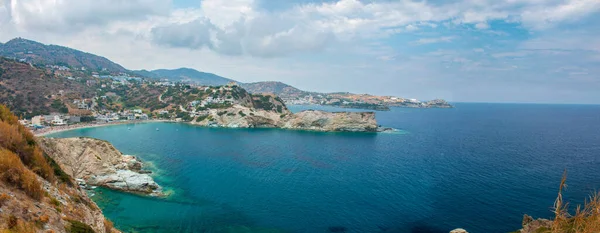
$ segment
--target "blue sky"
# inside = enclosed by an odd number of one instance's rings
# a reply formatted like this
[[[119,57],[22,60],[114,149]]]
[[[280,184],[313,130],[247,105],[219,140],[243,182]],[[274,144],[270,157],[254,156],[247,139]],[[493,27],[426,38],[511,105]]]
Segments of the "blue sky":
[[[331,0],[327,1],[299,0],[290,1],[272,0],[71,0],[55,1],[33,0],[0,1],[0,42],[19,36],[47,43],[63,45],[104,56],[131,69],[149,69],[189,67],[246,82],[272,80],[284,82],[305,90],[329,92],[346,91],[423,99],[444,98],[452,101],[479,102],[596,103],[600,102],[600,0],[460,0],[454,1],[432,0]]]

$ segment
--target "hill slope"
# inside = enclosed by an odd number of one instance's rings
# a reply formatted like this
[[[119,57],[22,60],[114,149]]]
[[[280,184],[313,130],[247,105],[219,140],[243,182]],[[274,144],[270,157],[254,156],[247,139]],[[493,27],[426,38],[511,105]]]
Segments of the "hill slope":
[[[75,181],[62,170],[53,160],[46,156],[29,130],[18,123],[18,119],[4,106],[0,104],[0,232],[22,233],[41,232],[84,232],[113,233],[117,232],[109,221],[105,219],[101,211],[95,203],[88,198],[84,190],[76,185]]]
[[[264,82],[246,83],[240,85],[250,93],[269,93],[277,95],[283,98],[287,98],[300,97],[309,94],[309,92],[303,91],[296,88],[287,84],[281,82],[271,81]]]
[[[78,97],[91,98],[95,93],[93,89],[76,80],[70,80],[63,78],[58,78],[48,73],[44,70],[36,68],[26,64],[3,58],[0,58],[0,103],[5,104],[19,115],[23,115],[30,116],[40,114],[47,114],[51,112],[60,112],[64,105],[60,104],[53,104],[55,100],[61,97],[73,94]],[[58,95],[62,90],[62,96]]]
[[[55,45],[47,45],[37,42],[20,38],[16,38],[4,44],[0,44],[0,56],[15,58],[18,60],[23,59],[34,64],[45,65],[60,65],[78,69],[85,68],[92,71],[100,71],[104,69],[111,72],[126,72],[127,70],[120,65],[113,62],[106,58],[66,47]]]
[[[150,71],[143,70],[139,71],[134,71],[134,73],[147,77],[154,78],[166,78],[172,81],[183,81],[188,80],[203,85],[212,86],[216,86],[225,85],[230,82],[234,81],[234,80],[222,77],[215,74],[202,72],[193,69],[187,68],[180,68],[172,70],[166,69],[162,69]]]

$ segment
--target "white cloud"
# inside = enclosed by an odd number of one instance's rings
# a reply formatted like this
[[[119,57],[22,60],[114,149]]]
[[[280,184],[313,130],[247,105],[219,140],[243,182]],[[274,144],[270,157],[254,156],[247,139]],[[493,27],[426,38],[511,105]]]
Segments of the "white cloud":
[[[457,38],[453,36],[443,36],[445,37],[429,38],[422,38],[418,40],[413,42],[413,44],[420,45],[431,44],[435,43],[448,42],[452,42],[452,41]]]
[[[153,15],[165,15],[170,13],[170,1],[166,0],[130,0],[126,1],[116,0],[22,0],[11,0],[6,3],[10,9],[9,13],[12,23],[17,30],[22,31],[48,31],[61,33],[74,30],[79,30],[93,26],[103,26],[115,21],[126,20],[144,20]]]
[[[490,27],[489,24],[488,24],[484,22],[480,22],[480,23],[475,24],[475,27],[478,29],[488,29]]]
[[[300,4],[281,9],[262,9],[259,0],[201,0],[197,8],[173,9],[169,0],[0,0],[0,41],[20,36],[47,43],[62,44],[105,56],[132,69],[171,68],[186,66],[220,74],[243,81],[282,80],[309,90],[338,91],[321,89],[330,84],[341,90],[368,92],[383,92],[420,97],[444,97],[437,93],[448,93],[450,87],[460,90],[472,83],[481,86],[481,91],[500,88],[507,78],[515,85],[525,83],[530,80],[537,85],[547,85],[536,78],[542,73],[564,64],[581,66],[587,70],[568,72],[581,77],[580,81],[598,74],[598,69],[589,67],[600,63],[600,36],[590,24],[600,11],[599,0],[468,0],[446,1],[396,0],[336,0]],[[450,43],[461,40],[453,50],[437,50],[435,43]],[[384,87],[370,85],[373,80],[368,80],[374,73],[378,73],[376,81],[391,84]],[[560,85],[559,88],[590,88],[599,85]],[[505,21],[514,31],[495,27]]]

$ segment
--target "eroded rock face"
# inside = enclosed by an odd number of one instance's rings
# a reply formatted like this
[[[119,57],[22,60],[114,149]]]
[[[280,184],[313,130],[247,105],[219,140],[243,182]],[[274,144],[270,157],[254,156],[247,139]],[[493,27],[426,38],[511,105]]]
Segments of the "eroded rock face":
[[[161,187],[154,182],[153,178],[146,174],[141,174],[137,172],[129,170],[117,170],[117,172],[99,176],[94,176],[90,177],[87,181],[89,184],[107,187],[112,189],[124,191],[130,191],[144,193],[152,193],[158,191]]]
[[[522,223],[522,227],[524,227],[518,231],[521,233],[533,233],[540,232],[542,231],[551,229],[552,225],[552,221],[551,221],[547,219],[539,219],[535,220],[530,216],[526,214],[525,213]]]
[[[90,138],[81,138],[66,138],[62,139],[50,138],[38,138],[40,144],[48,154],[51,157],[61,166],[65,172],[74,178],[84,180],[88,185],[101,186],[128,192],[141,193],[155,195],[161,195],[161,187],[146,172],[142,172],[142,163],[132,156],[124,155],[108,142]]]
[[[308,110],[310,111],[305,111],[294,114],[286,118],[280,127],[287,129],[316,130],[314,131],[327,131],[362,132],[376,132],[378,127],[375,117],[375,113],[371,112],[338,112],[334,113],[321,111]]]
[[[105,218],[99,207],[89,198],[84,190],[77,186],[61,185],[53,184],[37,176],[37,178],[46,194],[41,200],[35,200],[20,190],[0,182],[0,194],[2,197],[0,204],[0,229],[8,229],[7,223],[4,220],[9,216],[13,216],[22,221],[29,223],[35,223],[40,225],[39,229],[28,229],[22,232],[38,232],[42,233],[53,232],[66,232],[69,225],[68,220],[76,220],[90,226],[97,233],[120,233],[115,229],[107,228]]]
[[[337,113],[310,110],[294,114],[288,112],[282,113],[248,108],[241,106],[235,106],[227,109],[216,109],[208,111],[201,121],[194,120],[190,123],[205,126],[235,128],[278,128],[302,130],[323,131],[333,132],[337,131],[356,132],[376,132],[378,128],[374,112],[335,112]]]

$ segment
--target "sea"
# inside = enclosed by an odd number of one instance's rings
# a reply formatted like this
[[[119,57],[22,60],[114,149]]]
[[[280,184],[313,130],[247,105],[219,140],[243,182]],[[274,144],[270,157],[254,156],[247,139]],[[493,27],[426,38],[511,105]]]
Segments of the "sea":
[[[454,109],[425,109],[393,108],[389,111],[375,113],[379,124],[399,130],[392,133],[330,133],[273,129],[231,129],[199,127],[181,123],[145,123],[81,129],[57,133],[49,137],[91,137],[109,141],[123,153],[138,156],[169,195],[164,198],[147,197],[98,188],[90,192],[93,198],[116,227],[124,232],[154,233],[223,232],[341,232],[364,233],[379,232],[446,233],[455,228],[463,228],[472,233],[511,232],[520,229],[524,213],[539,218],[551,218],[553,205],[563,173],[567,172],[567,187],[563,197],[573,208],[600,189],[600,105],[564,105],[456,103]],[[293,112],[314,108],[329,111],[363,111],[319,106],[290,106]]]

